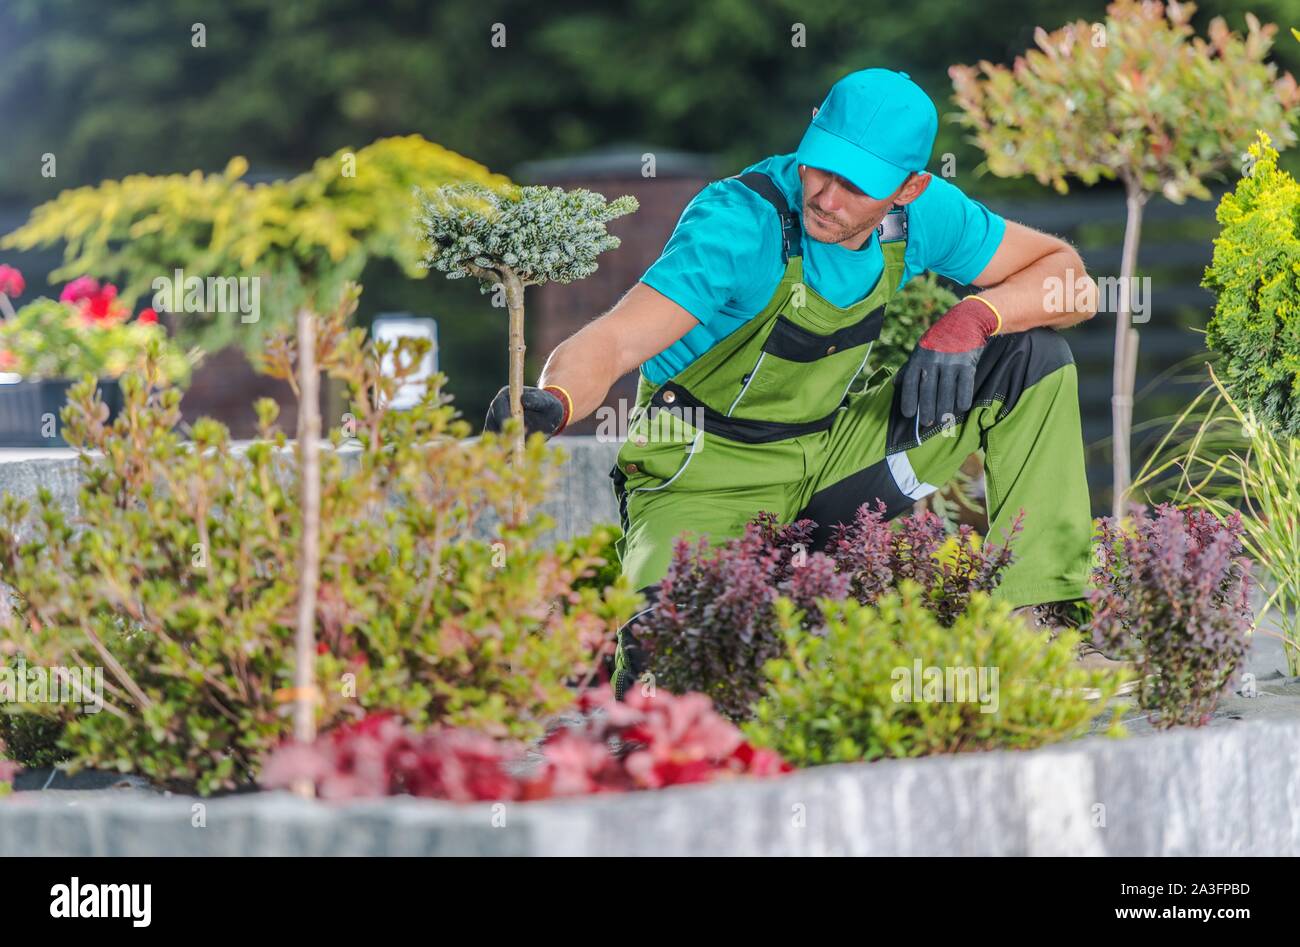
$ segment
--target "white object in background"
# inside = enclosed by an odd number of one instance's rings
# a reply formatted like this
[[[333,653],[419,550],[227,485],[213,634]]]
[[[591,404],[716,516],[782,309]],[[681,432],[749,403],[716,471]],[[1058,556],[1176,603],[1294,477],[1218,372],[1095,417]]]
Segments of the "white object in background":
[[[7,372],[0,372],[0,385],[15,384],[19,383],[23,381],[23,376],[17,373]]]
[[[372,336],[374,340],[396,343],[398,339],[408,337],[428,339],[432,344],[418,369],[398,390],[389,407],[402,411],[417,404],[424,395],[428,378],[438,371],[437,325],[435,319],[393,315],[380,315],[373,321]],[[393,355],[392,351],[384,357],[380,370],[386,375],[393,376]]]

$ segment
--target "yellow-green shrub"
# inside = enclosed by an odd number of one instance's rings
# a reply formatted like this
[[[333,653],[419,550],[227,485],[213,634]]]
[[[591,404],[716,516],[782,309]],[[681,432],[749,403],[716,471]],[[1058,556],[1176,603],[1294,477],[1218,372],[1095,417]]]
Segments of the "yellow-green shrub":
[[[1051,642],[983,593],[974,594],[967,609],[949,626],[942,625],[926,604],[918,585],[908,583],[870,607],[853,600],[823,602],[824,630],[814,635],[802,626],[801,615],[787,598],[778,602],[778,619],[785,637],[786,656],[767,663],[767,694],[755,705],[755,719],[741,728],[756,746],[769,747],[797,766],[988,749],[1025,749],[1085,734],[1120,685],[1121,677],[1110,672],[1086,671],[1074,663],[1078,632],[1064,632]],[[986,669],[987,700],[935,700],[925,689],[931,667],[944,673],[971,670]],[[918,660],[923,674],[911,693],[904,690],[904,681],[914,678]],[[906,700],[920,691],[921,701]]]
[[[1222,357],[1215,370],[1236,403],[1284,437],[1300,437],[1300,287],[1296,286],[1300,265],[1300,183],[1277,166],[1278,154],[1264,134],[1249,150],[1254,166],[1222,200],[1215,214],[1222,229],[1214,244],[1213,262],[1206,272],[1203,285],[1216,294],[1215,312],[1207,327],[1206,345]]]
[[[355,151],[345,149],[317,161],[308,172],[279,182],[251,184],[244,180],[249,165],[243,157],[234,157],[220,174],[135,175],[66,191],[34,210],[28,222],[0,241],[0,247],[24,250],[64,243],[64,264],[50,275],[54,281],[89,275],[121,281],[126,304],[154,292],[154,281],[182,270],[186,277],[260,278],[260,311],[257,321],[242,322],[241,313],[184,313],[176,321],[180,342],[212,351],[236,342],[253,353],[302,306],[321,314],[336,306],[345,283],[357,279],[370,256],[394,259],[410,277],[421,277],[422,245],[412,223],[417,210],[414,187],[466,181],[497,188],[509,182],[483,166],[417,136],[382,139]]]

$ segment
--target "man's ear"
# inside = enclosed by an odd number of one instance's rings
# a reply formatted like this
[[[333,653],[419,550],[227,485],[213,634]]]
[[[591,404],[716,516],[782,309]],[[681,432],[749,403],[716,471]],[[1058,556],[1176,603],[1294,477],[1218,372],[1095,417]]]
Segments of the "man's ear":
[[[907,179],[893,198],[892,203],[898,206],[909,204],[922,194],[930,183],[932,176],[926,172],[915,173]]]

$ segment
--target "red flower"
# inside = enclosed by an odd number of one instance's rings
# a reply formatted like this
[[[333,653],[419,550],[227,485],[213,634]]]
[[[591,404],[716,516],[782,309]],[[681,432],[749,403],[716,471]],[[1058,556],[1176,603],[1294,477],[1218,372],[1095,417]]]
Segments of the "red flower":
[[[16,367],[18,362],[17,356],[10,350],[5,349],[0,351],[0,370],[9,370]]]
[[[83,314],[91,323],[100,323],[118,321],[128,314],[116,300],[117,288],[106,283],[98,294],[82,301],[81,306]]]
[[[146,308],[140,312],[137,318],[137,322],[144,324],[155,324],[159,321],[156,311],[152,308]]]
[[[72,281],[65,287],[60,296],[60,301],[75,306],[81,313],[84,321],[91,324],[99,324],[123,321],[130,314],[117,300],[117,287],[108,283],[100,284],[93,278],[86,276]]]
[[[6,265],[0,265],[0,294],[16,297],[21,296],[25,289],[25,283],[22,275],[16,268]]]
[[[318,655],[324,655],[330,653],[327,644],[322,641],[317,643],[316,647],[316,651]]]

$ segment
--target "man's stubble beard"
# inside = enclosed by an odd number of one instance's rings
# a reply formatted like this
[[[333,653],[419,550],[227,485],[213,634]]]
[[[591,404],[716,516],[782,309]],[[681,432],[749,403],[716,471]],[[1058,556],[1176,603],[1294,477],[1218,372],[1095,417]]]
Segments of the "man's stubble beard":
[[[831,225],[809,208],[805,207],[804,216],[810,217],[822,228],[835,227],[834,232],[825,236],[819,236],[812,233],[805,220],[804,224],[805,232],[813,241],[830,244],[838,244],[866,235],[862,242],[864,246],[871,234],[879,225],[880,221],[867,224],[855,229],[839,223]]]

